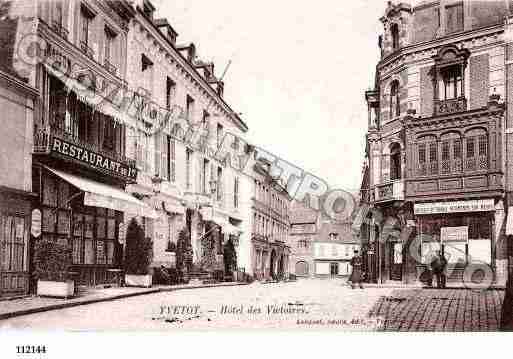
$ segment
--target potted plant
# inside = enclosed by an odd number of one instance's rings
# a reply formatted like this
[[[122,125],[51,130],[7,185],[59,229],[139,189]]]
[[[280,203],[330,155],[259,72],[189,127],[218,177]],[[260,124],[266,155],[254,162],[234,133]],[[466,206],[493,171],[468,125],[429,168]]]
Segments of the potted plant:
[[[149,272],[149,268],[151,260],[151,254],[152,246],[150,238],[145,238],[145,234],[143,229],[134,218],[132,219],[129,224],[127,229],[126,236],[125,270],[125,283],[127,286],[146,287],[151,287],[152,283],[152,276]]]
[[[46,239],[41,239],[36,242],[34,248],[34,274],[37,280],[37,295],[44,296],[67,298],[73,296],[75,292],[75,287],[74,282],[69,271],[72,264],[72,247],[66,239],[60,239],[56,242]]]

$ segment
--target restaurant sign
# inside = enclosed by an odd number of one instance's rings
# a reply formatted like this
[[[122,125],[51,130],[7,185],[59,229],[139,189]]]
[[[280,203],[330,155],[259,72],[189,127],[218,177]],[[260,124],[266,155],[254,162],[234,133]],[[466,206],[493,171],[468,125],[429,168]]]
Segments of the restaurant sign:
[[[72,143],[66,141],[59,138],[53,137],[51,145],[51,151],[89,166],[104,172],[106,172],[116,176],[120,176],[135,181],[137,177],[137,169],[126,164],[117,161],[105,156],[89,150]]]
[[[483,200],[456,201],[450,202],[418,203],[414,204],[414,214],[417,215],[440,214],[450,213],[469,212],[474,212],[495,211],[494,199],[485,199]]]

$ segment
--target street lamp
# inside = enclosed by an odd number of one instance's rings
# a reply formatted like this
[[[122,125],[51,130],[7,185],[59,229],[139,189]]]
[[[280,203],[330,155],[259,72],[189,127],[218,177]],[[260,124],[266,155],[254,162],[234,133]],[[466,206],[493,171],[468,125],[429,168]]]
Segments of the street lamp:
[[[156,175],[151,178],[152,184],[153,193],[158,194],[161,192],[161,185],[163,181],[163,179],[158,175]]]

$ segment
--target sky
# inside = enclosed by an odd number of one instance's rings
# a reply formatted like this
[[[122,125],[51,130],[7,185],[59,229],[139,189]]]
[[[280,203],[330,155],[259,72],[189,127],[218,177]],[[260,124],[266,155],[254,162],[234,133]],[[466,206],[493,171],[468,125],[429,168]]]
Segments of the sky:
[[[200,59],[215,62],[216,76],[220,77],[231,59],[231,64],[225,76],[225,98],[235,112],[239,112],[249,127],[247,138],[250,142],[325,180],[332,189],[358,190],[361,180],[367,122],[367,109],[363,92],[373,86],[375,67],[379,59],[378,38],[382,28],[379,18],[385,13],[386,1],[351,1],[329,0],[308,1],[286,0],[275,1],[221,0],[212,1],[198,0],[153,0],[158,17],[166,17],[177,32],[179,44],[194,42]]]

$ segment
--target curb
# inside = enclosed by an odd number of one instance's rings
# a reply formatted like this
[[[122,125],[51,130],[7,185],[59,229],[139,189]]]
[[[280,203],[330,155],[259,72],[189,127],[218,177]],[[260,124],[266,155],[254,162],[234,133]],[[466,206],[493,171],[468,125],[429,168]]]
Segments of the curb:
[[[3,320],[21,316],[45,312],[48,311],[63,309],[102,302],[112,301],[132,297],[163,292],[170,292],[189,289],[213,288],[246,285],[249,283],[234,283],[219,285],[214,284],[175,288],[160,288],[150,289],[146,291],[131,293],[120,294],[109,297],[91,299],[78,302],[72,302],[55,304],[27,309],[18,310],[11,312],[0,314],[0,320]]]

